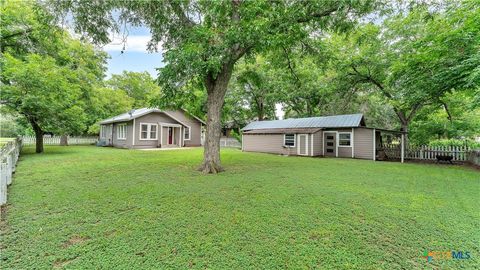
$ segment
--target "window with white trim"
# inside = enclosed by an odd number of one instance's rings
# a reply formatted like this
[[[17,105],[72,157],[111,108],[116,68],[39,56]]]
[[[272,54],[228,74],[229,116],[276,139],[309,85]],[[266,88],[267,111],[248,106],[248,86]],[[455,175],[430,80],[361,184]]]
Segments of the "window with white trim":
[[[284,146],[287,147],[295,147],[295,138],[296,138],[295,134],[284,134]]]
[[[351,146],[351,133],[347,132],[349,133],[339,133],[339,140],[338,145],[341,146]]]
[[[140,140],[156,140],[157,138],[157,124],[143,123],[141,123],[140,126]]]
[[[127,125],[125,124],[120,124],[118,125],[117,126],[117,139],[121,140],[125,140],[126,139],[127,129]]]
[[[191,128],[187,126],[186,126],[184,130],[184,140],[190,140],[190,138]]]

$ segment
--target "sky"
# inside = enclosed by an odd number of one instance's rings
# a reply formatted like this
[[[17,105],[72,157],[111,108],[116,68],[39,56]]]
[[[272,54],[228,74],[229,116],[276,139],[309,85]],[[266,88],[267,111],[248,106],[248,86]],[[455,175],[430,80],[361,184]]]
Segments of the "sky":
[[[142,27],[140,28],[130,28],[126,41],[125,50],[122,54],[123,44],[121,37],[113,38],[112,42],[104,46],[103,48],[110,56],[107,66],[108,67],[107,76],[109,77],[113,74],[118,74],[123,72],[123,70],[141,72],[146,71],[150,73],[154,79],[157,77],[157,72],[155,68],[163,66],[161,51],[151,53],[147,51],[147,44],[150,39],[150,34],[148,29]]]

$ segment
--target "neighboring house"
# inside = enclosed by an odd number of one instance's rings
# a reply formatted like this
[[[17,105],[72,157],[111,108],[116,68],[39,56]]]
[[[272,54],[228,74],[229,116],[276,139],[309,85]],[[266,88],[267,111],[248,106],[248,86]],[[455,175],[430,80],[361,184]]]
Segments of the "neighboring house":
[[[375,160],[382,145],[382,133],[387,133],[399,135],[403,138],[402,133],[390,130],[371,128],[365,126],[364,118],[362,114],[353,114],[349,115],[341,115],[292,119],[252,122],[242,129],[242,151],[270,153],[288,155],[344,157],[368,159]]]
[[[236,131],[238,134],[238,132],[240,129],[242,127],[233,121],[228,121],[222,125],[222,132],[221,136],[224,138],[233,138],[232,133]]]
[[[100,138],[100,145],[112,146],[122,148],[156,148],[194,146],[200,146],[202,142],[203,127],[205,124],[202,120],[182,110],[171,111],[161,110],[153,108],[141,108],[101,121]]]

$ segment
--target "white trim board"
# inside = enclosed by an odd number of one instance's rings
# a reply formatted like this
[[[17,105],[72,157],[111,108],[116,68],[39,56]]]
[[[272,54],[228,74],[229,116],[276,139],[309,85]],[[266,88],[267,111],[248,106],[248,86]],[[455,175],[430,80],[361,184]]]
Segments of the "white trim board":
[[[308,134],[298,134],[297,139],[298,137],[298,144],[297,151],[297,155],[308,156]],[[300,141],[300,139],[302,136],[305,137],[305,153],[303,154],[300,153],[301,146]]]
[[[354,128],[352,128],[351,140],[352,152],[352,158],[354,158],[354,148],[355,150],[354,145]]]
[[[132,136],[133,134],[132,139],[132,146],[136,145],[135,144],[135,127],[136,123],[134,118],[133,121],[133,125]]]
[[[314,137],[314,133],[311,133],[310,135],[311,143],[310,152],[310,156],[314,156],[313,151]]]

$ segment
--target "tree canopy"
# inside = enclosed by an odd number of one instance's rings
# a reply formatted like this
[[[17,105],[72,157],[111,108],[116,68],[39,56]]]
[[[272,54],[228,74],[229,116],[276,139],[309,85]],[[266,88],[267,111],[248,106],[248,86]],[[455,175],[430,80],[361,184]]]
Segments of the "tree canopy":
[[[371,9],[372,1],[300,1],[296,2],[278,1],[248,1],[235,0],[231,1],[103,1],[99,2],[73,1],[54,1],[53,9],[72,14],[77,32],[86,33],[97,43],[108,43],[110,31],[118,31],[121,25],[127,24],[148,26],[152,36],[149,48],[154,49],[161,43],[165,64],[160,70],[159,80],[165,97],[171,99],[183,94],[184,85],[200,84],[207,91],[207,125],[204,156],[204,160],[200,169],[207,173],[214,173],[223,170],[220,164],[219,144],[221,132],[221,113],[227,88],[236,62],[244,56],[261,52],[280,46],[289,46],[308,37],[313,33],[320,34],[326,30],[345,30],[360,15]]]

